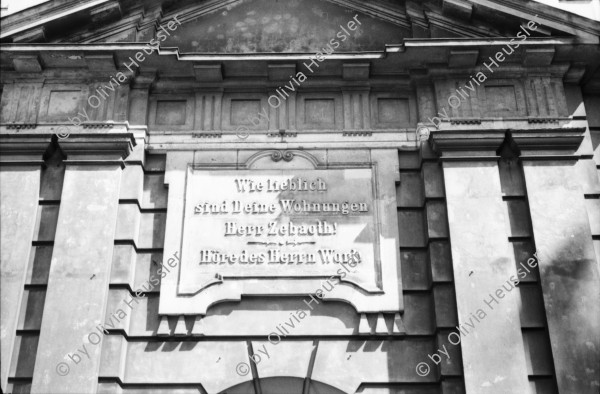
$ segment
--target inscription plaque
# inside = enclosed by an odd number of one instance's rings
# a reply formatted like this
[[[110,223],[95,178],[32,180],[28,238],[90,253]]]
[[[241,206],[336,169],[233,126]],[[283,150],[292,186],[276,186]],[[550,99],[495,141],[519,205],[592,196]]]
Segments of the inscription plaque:
[[[379,262],[376,231],[378,225],[372,169],[266,170],[225,171],[221,170],[195,170],[190,168],[188,172],[182,245],[182,274],[178,290],[182,294],[195,293],[210,285],[229,278],[289,277],[314,277],[329,278],[333,276],[343,281],[350,282],[367,291],[381,291],[380,281],[377,277]]]
[[[391,149],[367,150],[356,162],[345,162],[346,152],[331,150],[326,156],[300,150],[283,151],[269,150],[212,157],[210,153],[195,153],[200,161],[195,161],[193,152],[172,152],[168,155],[165,182],[169,188],[167,224],[165,235],[165,255],[181,252],[181,263],[161,281],[159,315],[205,315],[210,307],[221,302],[238,301],[247,296],[290,296],[307,297],[328,284],[334,283],[321,299],[348,302],[360,313],[399,313],[403,308],[398,242],[398,226],[396,205],[397,151]]]

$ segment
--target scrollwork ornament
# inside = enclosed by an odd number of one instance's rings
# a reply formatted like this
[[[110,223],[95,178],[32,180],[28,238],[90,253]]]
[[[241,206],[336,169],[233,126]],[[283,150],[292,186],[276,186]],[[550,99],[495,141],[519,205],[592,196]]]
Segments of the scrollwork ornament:
[[[287,162],[291,162],[289,161],[293,160],[294,155],[293,153],[289,151],[285,151],[283,154],[283,160]]]
[[[271,156],[271,157],[274,162],[278,162],[282,160],[283,156],[281,151],[274,151]]]
[[[272,160],[276,162],[283,160],[287,162],[289,162],[293,160],[294,156],[293,152],[289,151],[281,152],[283,151],[274,151],[271,155]]]

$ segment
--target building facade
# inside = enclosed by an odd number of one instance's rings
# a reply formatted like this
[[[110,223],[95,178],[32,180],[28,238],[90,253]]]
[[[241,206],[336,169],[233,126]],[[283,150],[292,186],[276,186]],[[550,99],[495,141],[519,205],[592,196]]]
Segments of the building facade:
[[[4,393],[312,393],[415,394],[598,393],[600,383],[600,23],[532,1],[498,0],[355,1],[351,0],[62,1],[53,0],[2,18],[0,154],[1,210],[1,388]]]

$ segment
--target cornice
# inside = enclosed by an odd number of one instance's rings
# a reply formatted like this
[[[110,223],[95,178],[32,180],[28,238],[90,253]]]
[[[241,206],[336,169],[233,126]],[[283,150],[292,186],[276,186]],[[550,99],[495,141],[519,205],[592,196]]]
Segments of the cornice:
[[[575,153],[583,140],[586,129],[582,127],[566,128],[555,128],[550,127],[537,129],[503,129],[475,130],[471,129],[451,130],[433,130],[429,140],[433,151],[440,155],[440,160],[463,161],[476,161],[495,160],[499,158],[497,152],[502,144],[506,141],[516,150],[520,152],[520,157],[524,159],[578,159]]]
[[[578,31],[583,32],[591,36],[595,36],[595,41],[597,44],[600,37],[600,22],[595,21],[575,14],[540,3],[534,1],[512,0],[468,0],[476,5],[485,7],[504,13],[520,18],[532,20],[534,18],[544,25],[571,34],[578,35]]]
[[[43,163],[42,157],[51,142],[55,141],[67,157],[66,162],[73,164],[117,164],[122,165],[124,159],[131,154],[138,141],[146,144],[148,139],[147,128],[139,126],[131,126],[126,122],[84,122],[78,127],[68,124],[46,123],[34,124],[4,123],[0,124],[0,155],[4,164],[22,164]]]
[[[118,4],[118,1],[112,0],[95,0],[82,4],[81,2],[71,3],[64,3],[58,6],[47,9],[41,6],[41,11],[36,11],[38,7],[31,9],[25,10],[25,12],[12,15],[2,19],[2,32],[0,32],[0,39],[6,38],[46,24],[77,13],[84,12],[90,12],[94,9],[100,7],[104,7],[112,3]],[[31,14],[30,18],[25,16]]]
[[[43,156],[49,146],[52,142],[52,136],[48,134],[42,135],[36,133],[26,132],[27,133],[9,134],[0,134],[0,165],[42,165],[44,162]]]
[[[514,145],[520,152],[521,159],[534,159],[569,158],[573,159],[575,153],[583,141],[586,128],[582,127],[576,128],[561,128],[557,129],[553,128],[528,130],[514,130],[510,131],[510,137]]]
[[[382,58],[391,53],[405,52],[408,48],[424,48],[428,47],[445,48],[487,48],[493,46],[502,47],[511,43],[510,38],[453,38],[421,39],[405,38],[401,44],[388,44],[380,51],[342,52],[338,52],[328,56],[327,59],[345,59],[349,58],[356,59]],[[1,51],[14,53],[27,52],[52,52],[57,51],[72,52],[140,51],[147,47],[147,43],[93,43],[89,44],[57,43],[40,44],[36,43],[11,43],[0,45]],[[249,60],[307,60],[314,57],[314,53],[217,53],[212,54],[198,53],[180,53],[177,47],[158,48],[159,55],[164,56],[175,55],[180,61]],[[582,44],[575,38],[532,38],[520,44],[521,47],[556,46]]]
[[[129,58],[146,49],[146,45],[135,43],[87,44],[55,44],[4,44],[0,46],[2,52],[0,82],[7,83],[18,80],[65,82],[80,79],[106,81],[110,76],[119,71],[130,77],[131,72],[124,67]],[[410,70],[426,66],[424,79],[446,78],[451,75],[460,76],[482,70],[484,61],[496,51],[509,44],[511,40],[487,39],[407,39],[402,44],[385,46],[381,51],[332,53],[327,60],[336,69],[342,70],[344,64],[370,64],[370,76],[387,78],[408,75]],[[600,56],[600,46],[588,44],[589,50],[579,52],[569,62],[564,59],[572,53],[573,46],[582,46],[573,39],[538,38],[523,42],[511,62],[504,64],[494,73],[493,78],[538,75],[564,77],[571,66],[573,70],[569,78],[585,81],[588,76],[590,65],[595,66],[596,53]],[[196,78],[197,71],[208,66],[220,71],[221,78],[206,80],[201,77],[198,81],[202,83],[212,83],[231,74],[239,63],[255,62],[254,67],[264,67],[264,76],[269,75],[268,66],[274,64],[296,64],[298,70],[302,70],[302,63],[310,62],[314,53],[258,53],[212,54],[180,53],[178,48],[162,48],[148,57],[137,72],[157,71],[167,76],[174,65],[184,72],[176,76]],[[530,48],[547,48],[555,54],[552,63],[544,66],[529,65],[527,53]],[[456,53],[475,53],[470,64],[456,63]]]
[[[96,132],[92,133],[74,133],[65,138],[59,139],[58,144],[62,151],[67,156],[66,163],[83,165],[90,164],[116,164],[123,165],[123,161],[132,151],[136,143],[133,133],[129,132],[107,133]]]
[[[506,135],[505,130],[442,130],[435,130],[431,132],[429,141],[432,150],[438,154],[442,160],[469,161],[476,160],[481,161],[498,159],[496,152],[504,140]]]

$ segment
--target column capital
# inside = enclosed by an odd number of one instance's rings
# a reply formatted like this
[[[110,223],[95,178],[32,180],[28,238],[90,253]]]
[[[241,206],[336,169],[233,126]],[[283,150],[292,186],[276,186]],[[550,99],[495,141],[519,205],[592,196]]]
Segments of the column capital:
[[[431,132],[430,143],[433,150],[439,155],[441,160],[468,161],[496,160],[500,157],[497,152],[503,143],[508,143],[519,155],[523,159],[535,160],[562,159],[577,159],[576,152],[584,138],[585,127],[560,128],[556,127],[553,128],[521,129],[511,129],[507,128],[482,130],[435,130]]]
[[[532,160],[565,159],[577,159],[575,153],[584,139],[585,127],[576,127],[574,128],[560,128],[528,129],[514,130],[510,131],[510,136],[513,143],[520,153],[520,158]]]
[[[52,141],[51,135],[42,135],[29,132],[14,134],[0,134],[0,165],[41,165],[45,162],[43,156]]]
[[[433,130],[429,140],[433,151],[440,155],[440,160],[471,161],[496,160],[499,158],[497,151],[505,139],[507,130]]]
[[[132,152],[133,148],[137,143],[133,133],[129,132],[105,133],[74,133],[65,138],[58,140],[58,145],[67,157],[65,161],[68,164],[118,164],[123,166],[123,160]]]

